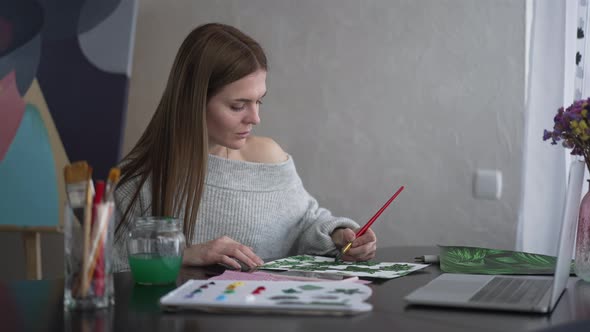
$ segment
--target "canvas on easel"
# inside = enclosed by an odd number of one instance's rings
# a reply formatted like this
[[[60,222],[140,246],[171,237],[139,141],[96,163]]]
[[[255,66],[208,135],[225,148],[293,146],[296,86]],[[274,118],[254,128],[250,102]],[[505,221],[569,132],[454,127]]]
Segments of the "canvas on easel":
[[[22,232],[27,262],[27,279],[41,279],[40,234],[47,232],[62,232],[63,209],[65,202],[65,186],[62,171],[69,160],[87,160],[94,165],[96,177],[104,178],[112,165],[119,161],[131,68],[131,55],[138,0],[103,1],[99,0],[74,1],[66,12],[60,2],[47,2],[32,0],[5,0],[0,2],[0,101],[0,212],[0,232]]]

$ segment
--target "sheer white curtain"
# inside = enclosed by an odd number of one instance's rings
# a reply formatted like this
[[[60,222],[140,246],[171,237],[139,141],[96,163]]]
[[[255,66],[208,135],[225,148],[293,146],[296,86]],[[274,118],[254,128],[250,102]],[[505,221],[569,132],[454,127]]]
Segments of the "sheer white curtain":
[[[563,1],[541,0],[527,0],[527,10],[526,25],[527,30],[525,94],[525,133],[521,204],[517,237],[517,250],[555,255],[557,248],[557,241],[565,196],[567,172],[570,159],[569,152],[560,146],[554,146],[542,140],[543,129],[552,129],[554,116],[558,107],[571,105],[573,99],[588,95],[584,86],[583,69],[590,61],[580,61],[579,57],[585,54],[585,38],[577,39],[578,26],[587,29],[585,19],[589,0],[569,0]],[[580,53],[578,60],[576,66],[576,53]]]

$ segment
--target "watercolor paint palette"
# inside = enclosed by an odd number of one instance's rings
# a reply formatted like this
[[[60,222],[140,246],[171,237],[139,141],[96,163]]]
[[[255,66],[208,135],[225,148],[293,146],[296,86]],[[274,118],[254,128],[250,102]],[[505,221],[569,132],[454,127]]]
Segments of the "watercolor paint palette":
[[[372,294],[371,288],[365,285],[353,283],[344,283],[336,281],[311,282],[297,281],[251,281],[229,280],[190,280],[161,298],[160,305],[165,310],[173,310],[190,309],[213,312],[248,312],[314,315],[351,315],[358,314],[372,310],[372,305],[365,302]]]

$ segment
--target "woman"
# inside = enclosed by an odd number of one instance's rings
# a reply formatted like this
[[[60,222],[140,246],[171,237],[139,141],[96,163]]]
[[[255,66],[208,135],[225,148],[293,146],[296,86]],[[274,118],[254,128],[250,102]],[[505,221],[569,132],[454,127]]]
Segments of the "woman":
[[[175,59],[167,85],[152,120],[136,145],[122,162],[121,179],[115,194],[118,210],[118,222],[115,234],[115,270],[128,269],[125,242],[132,219],[139,216],[160,215],[175,216],[183,219],[183,230],[188,244],[183,256],[184,265],[206,265],[221,263],[240,269],[237,259],[252,268],[263,263],[263,259],[299,254],[335,255],[338,249],[354,240],[352,248],[342,258],[346,260],[367,260],[375,257],[376,235],[371,231],[356,239],[354,230],[359,226],[350,219],[334,217],[306,192],[296,171],[292,158],[272,139],[252,136],[250,131],[260,122],[259,109],[266,92],[267,57],[258,43],[235,28],[220,24],[207,24],[194,29],[183,42]]]

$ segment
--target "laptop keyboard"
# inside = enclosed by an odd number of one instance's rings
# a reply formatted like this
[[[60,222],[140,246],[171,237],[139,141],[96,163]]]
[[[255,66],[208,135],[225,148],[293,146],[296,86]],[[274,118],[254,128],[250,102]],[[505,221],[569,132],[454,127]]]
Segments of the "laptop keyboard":
[[[468,302],[491,303],[503,303],[521,305],[535,305],[540,301],[546,292],[552,285],[552,280],[515,278],[505,277],[495,277],[472,297]]]

